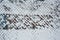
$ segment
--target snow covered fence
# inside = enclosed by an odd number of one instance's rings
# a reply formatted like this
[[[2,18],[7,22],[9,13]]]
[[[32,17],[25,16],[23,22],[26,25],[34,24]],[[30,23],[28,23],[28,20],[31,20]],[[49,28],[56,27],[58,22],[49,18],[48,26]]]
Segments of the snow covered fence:
[[[56,25],[59,24],[60,24],[60,16],[58,17],[55,15],[49,15],[51,14],[47,15],[24,15],[20,14],[22,15],[18,14],[0,14],[0,29],[13,29],[13,28],[17,30],[18,29],[27,29],[25,28],[32,29],[38,29],[51,28],[56,28],[60,27],[60,25]],[[56,16],[57,18],[58,19],[55,18]]]

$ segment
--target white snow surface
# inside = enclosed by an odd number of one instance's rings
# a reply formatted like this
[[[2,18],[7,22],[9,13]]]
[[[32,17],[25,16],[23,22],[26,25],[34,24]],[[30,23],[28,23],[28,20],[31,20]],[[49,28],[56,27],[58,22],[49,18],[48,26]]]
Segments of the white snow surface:
[[[60,40],[60,29],[55,30],[51,29],[47,29],[39,30],[40,29],[34,30],[28,30],[30,29],[22,30],[24,29],[18,30],[13,29],[11,30],[0,30],[0,40]],[[8,1],[9,0],[5,0],[1,3],[0,4],[0,15],[1,13],[14,14],[24,14],[22,15],[26,14],[30,14],[32,15],[35,14],[39,14],[39,15],[43,14],[41,15],[46,14],[51,14],[48,12],[52,11],[49,9],[51,3],[53,3],[53,5],[55,0],[45,0],[44,3],[40,4],[42,5],[39,9],[35,11],[31,11],[29,10],[28,6],[26,6],[28,9],[21,9],[19,5],[18,7],[15,3],[13,4]],[[5,11],[3,6],[1,5],[5,5],[12,8],[11,9],[10,11]],[[45,5],[45,3],[46,3],[46,4]]]

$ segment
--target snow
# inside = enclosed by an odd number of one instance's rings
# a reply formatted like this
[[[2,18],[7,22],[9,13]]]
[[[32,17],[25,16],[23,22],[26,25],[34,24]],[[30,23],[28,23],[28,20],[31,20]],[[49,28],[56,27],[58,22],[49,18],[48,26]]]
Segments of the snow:
[[[55,18],[51,20],[53,20],[53,22],[51,23],[54,27],[55,28],[51,28],[49,23],[49,27],[48,25],[49,29],[41,27],[43,28],[41,29],[27,29],[29,28],[25,29],[16,30],[14,29],[15,28],[6,30],[0,29],[0,40],[60,40],[59,36],[60,38],[60,24],[59,26],[60,22],[59,18],[60,20],[60,15],[58,11],[59,17],[56,17],[55,13],[52,15],[50,12],[55,10],[51,10],[50,7],[52,7],[54,9],[55,6],[57,6],[53,3],[57,0],[46,0],[43,2],[38,2],[38,4],[32,3],[37,0],[32,1],[34,0],[30,0],[29,2],[29,0],[25,2],[24,3],[26,4],[18,3],[20,2],[14,3],[16,2],[12,3],[7,0],[3,0],[5,1],[0,2],[0,14],[11,14],[11,15],[15,14],[19,14],[22,15],[20,14],[24,15],[28,14],[26,15],[33,15],[30,17],[34,20],[32,21],[36,21],[35,22],[40,19],[36,16],[35,16],[35,19],[32,18],[32,17],[34,14],[37,15],[37,14],[40,15],[48,15],[49,14],[53,16]],[[8,10],[6,11],[3,6],[4,4],[6,7],[10,7],[11,8],[9,12]],[[23,25],[25,27],[22,22],[16,23],[16,26],[13,27],[15,27],[20,25],[20,23],[22,27]],[[45,19],[39,23],[41,24],[41,25],[45,23],[43,22],[48,20],[49,21],[48,19],[44,17]],[[37,9],[36,5],[42,5]],[[9,19],[14,19],[14,16],[11,16]],[[20,20],[21,19],[25,16],[19,16]],[[2,19],[4,22],[3,18],[4,17],[0,15],[0,18],[2,18]],[[53,7],[50,5],[53,4],[54,4]],[[14,23],[10,24],[10,26],[15,24],[12,24]],[[23,21],[25,22],[25,18]],[[34,10],[35,7],[36,10]],[[57,9],[60,10],[60,8]],[[0,22],[1,25],[1,19]],[[9,24],[9,22],[6,23]],[[0,28],[2,26],[0,25]],[[45,25],[46,27],[48,26],[46,25]],[[2,25],[3,26],[4,26],[6,25]],[[32,22],[31,20],[30,22]],[[38,25],[37,27],[39,27]],[[0,0],[0,1],[1,1],[2,0]],[[22,1],[23,1],[24,0],[22,0]],[[59,7],[60,7],[60,6],[59,5]],[[33,7],[34,7],[34,8],[33,9]],[[57,13],[57,12],[56,11],[56,13]],[[18,20],[18,19],[17,18],[17,20]],[[12,21],[13,21],[14,20],[12,20]]]
[[[31,30],[25,29],[27,30],[10,30],[6,31],[8,30],[3,30],[4,35],[5,37],[6,35],[5,40],[49,40],[50,36],[50,34],[48,30]],[[2,36],[3,36],[3,35],[2,34]],[[4,39],[3,38],[3,40],[4,40]]]

